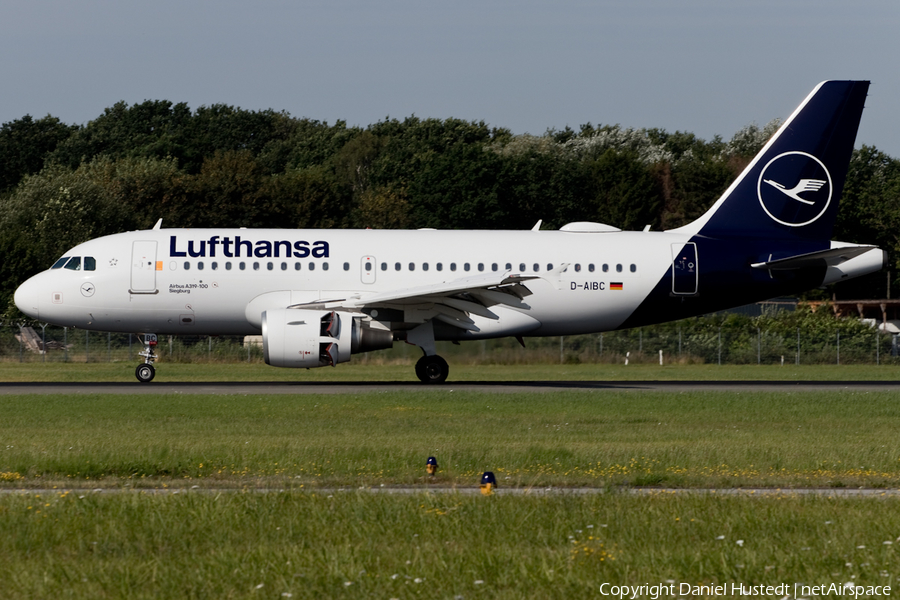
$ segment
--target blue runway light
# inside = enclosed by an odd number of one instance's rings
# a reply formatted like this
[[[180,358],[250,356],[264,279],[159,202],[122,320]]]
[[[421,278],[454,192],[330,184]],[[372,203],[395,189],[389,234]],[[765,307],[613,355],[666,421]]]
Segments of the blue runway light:
[[[492,471],[487,471],[482,474],[480,488],[482,494],[487,495],[491,495],[493,491],[497,486],[496,479]]]

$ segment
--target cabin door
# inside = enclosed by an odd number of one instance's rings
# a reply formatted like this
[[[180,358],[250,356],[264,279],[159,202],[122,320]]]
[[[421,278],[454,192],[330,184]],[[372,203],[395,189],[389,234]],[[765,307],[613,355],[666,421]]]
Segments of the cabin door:
[[[157,293],[156,280],[156,271],[161,269],[161,264],[156,263],[157,241],[134,241],[131,265],[131,285],[130,292],[137,294],[152,294]]]
[[[672,293],[676,295],[694,295],[698,293],[698,284],[699,278],[697,248],[695,242],[689,242],[685,244],[672,244],[673,261],[672,266]]]

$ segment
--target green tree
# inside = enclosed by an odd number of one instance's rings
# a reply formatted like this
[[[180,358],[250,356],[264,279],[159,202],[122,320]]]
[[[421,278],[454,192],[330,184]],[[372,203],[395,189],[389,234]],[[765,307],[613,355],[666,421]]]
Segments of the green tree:
[[[37,173],[43,166],[46,157],[56,149],[58,145],[69,137],[78,128],[61,123],[58,118],[49,115],[35,121],[29,114],[20,119],[5,123],[0,128],[0,192],[8,190],[18,184],[24,176]]]

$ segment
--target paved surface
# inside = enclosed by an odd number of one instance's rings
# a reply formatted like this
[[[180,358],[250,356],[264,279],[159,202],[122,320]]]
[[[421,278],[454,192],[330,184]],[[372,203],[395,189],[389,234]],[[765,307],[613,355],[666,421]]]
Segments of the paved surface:
[[[678,392],[713,391],[773,391],[777,392],[837,390],[858,391],[900,391],[900,381],[620,381],[521,381],[499,382],[450,382],[441,386],[425,385],[413,382],[347,382],[335,383],[285,382],[176,382],[156,381],[146,384],[131,382],[63,383],[0,383],[0,395],[23,394],[223,394],[239,395],[262,394],[340,394],[394,391],[468,391],[498,393],[581,391],[622,391],[626,390]]]

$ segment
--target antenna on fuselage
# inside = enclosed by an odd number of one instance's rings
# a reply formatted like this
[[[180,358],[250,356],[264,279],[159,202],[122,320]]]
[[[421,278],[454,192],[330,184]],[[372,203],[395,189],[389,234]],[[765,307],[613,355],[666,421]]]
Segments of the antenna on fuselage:
[[[538,220],[534,227],[533,226],[532,231],[539,231],[542,224],[542,220]]]
[[[161,228],[162,223],[163,219],[161,217],[156,223],[152,229],[155,230],[160,230]]]

